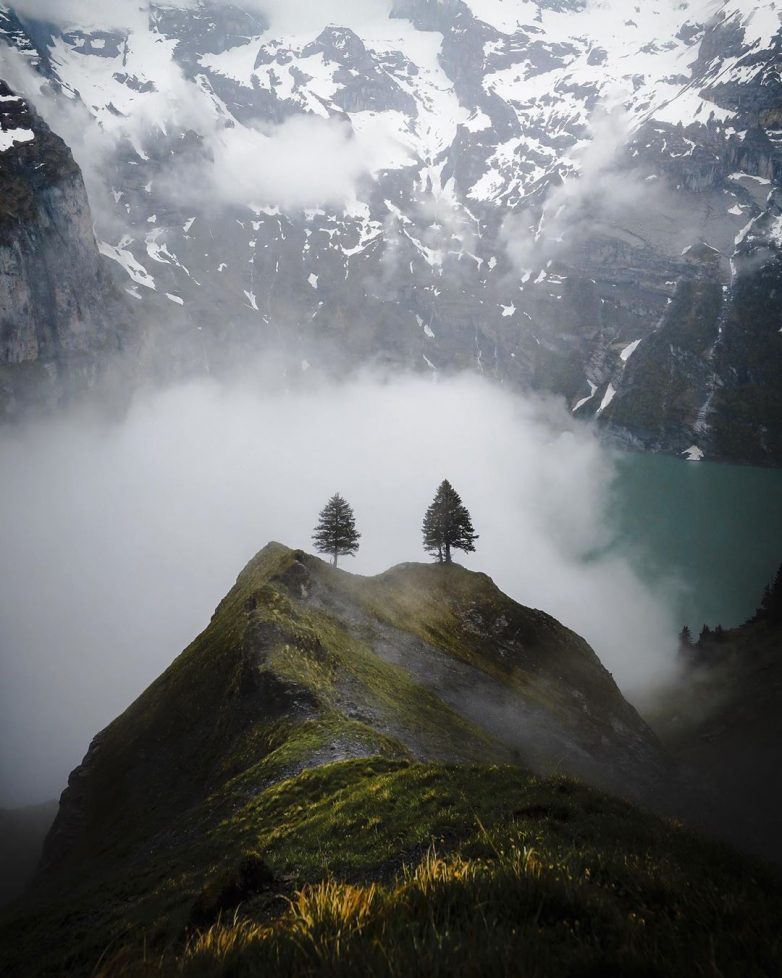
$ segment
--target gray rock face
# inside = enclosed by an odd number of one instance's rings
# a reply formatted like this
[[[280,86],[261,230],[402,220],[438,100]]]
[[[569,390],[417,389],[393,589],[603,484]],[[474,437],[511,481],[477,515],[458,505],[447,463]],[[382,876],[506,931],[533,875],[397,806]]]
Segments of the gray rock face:
[[[0,206],[0,415],[11,416],[43,400],[51,404],[94,382],[107,365],[112,352],[120,352],[127,337],[123,333],[121,292],[113,282],[113,274],[97,251],[88,202],[81,175],[67,147],[18,96],[0,81],[0,183],[4,189]]]
[[[125,31],[65,31],[0,13],[0,37],[117,140],[104,172],[89,185],[102,253],[116,262],[124,290],[146,324],[148,359],[160,373],[229,369],[252,355],[282,348],[293,372],[315,365],[340,373],[366,363],[425,371],[475,368],[521,389],[551,391],[624,442],[648,449],[767,464],[782,464],[775,439],[778,375],[756,366],[778,362],[779,328],[748,329],[760,288],[775,290],[782,234],[773,193],[782,179],[782,126],[779,19],[770,0],[755,5],[697,0],[681,10],[640,8],[630,15],[619,0],[607,0],[598,14],[580,1],[502,4],[482,0],[396,0],[391,18],[286,31],[238,8],[210,2],[151,10],[148,25]],[[275,156],[289,126],[312,124],[312,157],[327,172],[349,171],[347,192],[314,191],[283,201],[278,172],[302,167],[299,160]],[[345,134],[342,155],[320,150],[327,127]],[[727,430],[737,409],[742,417],[742,437]],[[303,184],[327,183],[316,164]],[[654,378],[670,379],[662,398]],[[19,329],[16,355],[29,345]]]

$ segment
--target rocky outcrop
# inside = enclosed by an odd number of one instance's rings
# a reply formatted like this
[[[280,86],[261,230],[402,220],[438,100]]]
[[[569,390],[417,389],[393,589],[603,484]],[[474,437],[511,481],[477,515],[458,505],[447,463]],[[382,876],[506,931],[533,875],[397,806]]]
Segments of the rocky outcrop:
[[[99,733],[92,741],[87,752],[80,765],[70,773],[67,786],[61,796],[54,823],[46,836],[38,871],[45,873],[50,866],[58,863],[74,846],[79,839],[90,829],[91,813],[99,802],[90,792],[90,772],[100,751],[101,736]]]

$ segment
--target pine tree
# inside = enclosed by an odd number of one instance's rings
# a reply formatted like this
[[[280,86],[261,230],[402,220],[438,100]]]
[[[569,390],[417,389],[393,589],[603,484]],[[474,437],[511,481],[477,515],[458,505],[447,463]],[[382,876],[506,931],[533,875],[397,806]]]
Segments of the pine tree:
[[[693,641],[690,629],[688,625],[684,625],[679,636],[679,640],[680,650],[685,651],[691,651],[693,646]]]
[[[451,563],[451,549],[459,549],[469,553],[475,550],[474,542],[479,538],[474,531],[469,513],[458,494],[446,479],[440,485],[432,504],[428,507],[423,523],[424,549],[429,553],[436,554],[438,562]]]
[[[319,521],[313,533],[312,539],[318,552],[331,555],[333,566],[337,566],[339,556],[352,556],[358,551],[360,534],[357,530],[353,509],[338,492],[328,502],[319,515]]]
[[[782,564],[777,572],[773,583],[765,588],[761,602],[755,617],[758,620],[766,620],[771,622],[777,624],[782,622]]]

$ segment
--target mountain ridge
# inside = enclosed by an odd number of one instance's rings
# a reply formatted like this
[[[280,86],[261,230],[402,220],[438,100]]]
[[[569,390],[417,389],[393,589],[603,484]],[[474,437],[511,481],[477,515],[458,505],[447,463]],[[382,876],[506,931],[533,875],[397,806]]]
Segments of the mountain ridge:
[[[624,699],[587,644],[547,615],[520,607],[497,590],[488,577],[453,566],[406,564],[369,579],[330,567],[319,559],[272,542],[250,561],[214,614],[209,626],[116,722],[95,737],[81,766],[72,773],[44,853],[44,871],[83,856],[105,830],[111,835],[123,821],[148,817],[146,791],[138,798],[138,777],[175,812],[185,812],[209,785],[230,780],[241,795],[243,785],[291,776],[312,763],[372,755],[463,761],[523,759],[529,766],[588,772],[590,778],[628,792],[650,793],[665,775],[666,763],[652,733]],[[215,718],[213,724],[191,724],[190,712]]]
[[[658,806],[671,773],[666,755],[584,641],[546,614],[518,605],[499,592],[489,577],[454,565],[402,564],[370,579],[347,573],[303,552],[271,543],[247,564],[204,631],[126,711],[96,737],[64,793],[34,887],[0,917],[0,941],[8,974],[138,976],[248,973],[320,973],[430,974],[435,960],[450,974],[516,974],[507,949],[527,947],[533,976],[571,975],[576,961],[602,975],[607,967],[660,965],[659,974],[683,976],[715,953],[725,976],[779,957],[771,936],[782,889],[772,871],[691,835],[678,821],[656,817],[562,774],[567,770]],[[416,901],[399,926],[367,940],[371,919],[391,925],[405,893]],[[439,934],[408,943],[420,911]],[[501,725],[480,685],[505,704]],[[759,935],[763,946],[745,949],[749,934]],[[352,915],[357,900],[365,907],[358,926]],[[384,945],[382,961],[366,958]]]

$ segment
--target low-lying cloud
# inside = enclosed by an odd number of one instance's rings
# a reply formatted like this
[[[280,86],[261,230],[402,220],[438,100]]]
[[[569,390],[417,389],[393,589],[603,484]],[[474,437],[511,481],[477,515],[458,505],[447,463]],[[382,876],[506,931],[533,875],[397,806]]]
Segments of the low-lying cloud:
[[[84,29],[127,30],[143,25],[148,21],[150,5],[142,0],[112,0],[108,3],[97,0],[16,0],[12,5],[14,10],[23,17],[64,26]],[[195,5],[183,0],[178,6],[185,7]]]
[[[287,209],[347,203],[355,194],[358,182],[371,173],[380,160],[384,158],[386,139],[367,140],[355,135],[349,123],[310,115],[297,115],[276,126],[257,130],[249,128],[229,128],[216,133],[211,141],[212,163],[200,169],[203,179],[216,196],[240,206],[250,203]]]
[[[477,552],[463,563],[489,573],[504,590],[524,604],[544,609],[587,637],[629,694],[667,673],[676,632],[664,598],[648,591],[625,558],[609,548],[607,524],[613,459],[587,430],[576,427],[560,404],[522,400],[480,378],[468,376],[434,383],[421,377],[382,381],[368,376],[339,386],[316,382],[307,390],[274,393],[260,378],[228,388],[205,380],[139,398],[123,421],[108,422],[81,413],[3,433],[0,439],[0,576],[1,580],[0,805],[54,796],[83,754],[92,735],[117,715],[199,633],[247,560],[272,538],[307,550],[318,510],[338,490],[354,505],[362,535],[361,553],[345,567],[363,573],[377,573],[398,562],[425,559],[420,540],[421,517],[442,477],[448,477],[462,494],[481,536]]]

